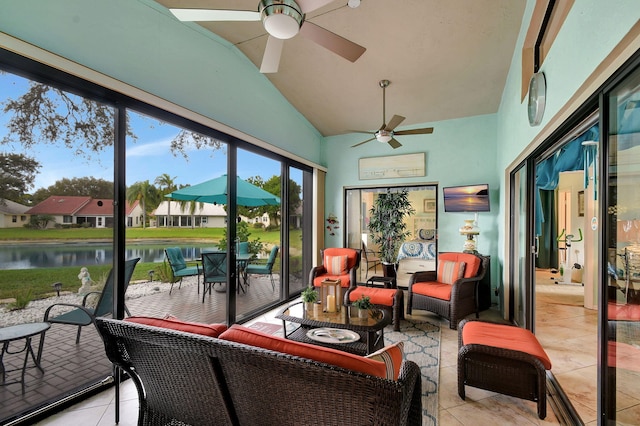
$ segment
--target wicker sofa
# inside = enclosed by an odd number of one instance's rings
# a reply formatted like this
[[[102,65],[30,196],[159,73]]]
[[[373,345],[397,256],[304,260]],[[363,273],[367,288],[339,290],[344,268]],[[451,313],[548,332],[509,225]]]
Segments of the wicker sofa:
[[[226,332],[218,338],[142,324],[110,319],[99,319],[96,323],[104,342],[108,358],[129,374],[137,387],[139,398],[139,425],[178,424],[203,425],[306,425],[331,424],[386,425],[418,425],[422,423],[421,382],[419,367],[411,361],[403,360],[396,381],[276,351],[223,339]],[[272,337],[276,345],[288,345],[290,341],[256,332],[257,338]],[[313,346],[315,352],[329,351],[330,356],[340,356],[344,352]],[[233,326],[228,331],[241,327]]]

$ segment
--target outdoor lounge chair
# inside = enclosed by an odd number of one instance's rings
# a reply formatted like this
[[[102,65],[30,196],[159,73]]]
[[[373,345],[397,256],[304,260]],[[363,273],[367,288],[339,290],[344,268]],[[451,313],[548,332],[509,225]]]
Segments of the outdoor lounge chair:
[[[207,252],[202,254],[203,272],[203,296],[202,301],[204,304],[206,292],[207,293],[211,294],[212,288],[215,284],[227,284],[226,262],[227,254],[226,252]]]
[[[181,287],[182,279],[186,276],[197,276],[198,284],[198,290],[199,292],[200,278],[200,269],[198,265],[192,266],[187,266],[186,260],[185,260],[179,247],[165,248],[165,254],[173,273],[174,277],[180,278],[179,288]],[[169,294],[171,294],[174,282],[172,282]]]
[[[76,344],[79,343],[82,327],[95,323],[96,318],[108,315],[113,313],[114,278],[112,269],[109,274],[102,291],[96,291],[87,293],[82,300],[82,305],[63,303],[54,304],[48,307],[45,312],[43,322],[48,322],[54,324],[65,324],[78,326]],[[127,288],[135,267],[140,258],[134,258],[125,262],[124,281],[124,290],[126,293]],[[54,317],[49,317],[51,309],[57,306],[67,306],[74,307],[75,309]],[[99,298],[94,308],[91,308],[86,305],[88,297],[99,293]],[[40,358],[43,345],[44,337],[42,337],[40,345],[38,359]],[[126,314],[130,315],[130,313],[125,305]]]
[[[275,283],[272,272],[273,267],[279,250],[279,246],[274,246],[271,251],[266,263],[250,263],[246,266],[245,270],[245,274],[249,275],[250,274],[269,275],[271,282],[272,290],[275,290]]]

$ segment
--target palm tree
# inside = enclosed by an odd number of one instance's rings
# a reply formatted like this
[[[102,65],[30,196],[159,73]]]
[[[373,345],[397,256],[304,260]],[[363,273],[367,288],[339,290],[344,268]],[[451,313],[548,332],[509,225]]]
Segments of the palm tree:
[[[157,202],[159,195],[157,188],[150,183],[148,179],[145,181],[139,181],[131,185],[127,190],[127,202],[132,203],[139,200],[143,211],[143,228],[146,228],[146,223],[147,203],[152,205]]]
[[[160,186],[162,199],[164,200],[166,195],[172,192],[176,189],[175,180],[178,177],[170,177],[170,174],[164,173],[157,177],[154,182],[155,184]],[[171,199],[168,202],[168,213],[167,218],[166,227],[169,227],[172,222],[171,219],[171,213],[170,209],[171,205]]]

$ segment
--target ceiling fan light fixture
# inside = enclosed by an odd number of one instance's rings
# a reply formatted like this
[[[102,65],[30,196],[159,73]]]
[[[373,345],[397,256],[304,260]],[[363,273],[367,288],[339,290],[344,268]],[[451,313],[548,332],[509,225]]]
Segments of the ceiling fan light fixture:
[[[393,137],[393,133],[387,131],[381,130],[377,132],[376,131],[375,136],[377,141],[381,143],[388,143]]]
[[[260,0],[259,10],[265,30],[272,36],[279,39],[289,39],[297,35],[304,20],[304,15],[295,1],[291,0]]]

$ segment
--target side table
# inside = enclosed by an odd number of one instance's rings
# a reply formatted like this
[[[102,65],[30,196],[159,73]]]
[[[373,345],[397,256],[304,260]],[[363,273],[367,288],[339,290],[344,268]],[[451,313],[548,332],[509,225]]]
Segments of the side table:
[[[21,382],[23,394],[24,392],[25,372],[27,367],[28,359],[30,354],[36,367],[44,374],[44,371],[40,364],[40,359],[36,357],[31,344],[32,337],[40,334],[41,343],[45,333],[50,328],[50,324],[46,322],[40,322],[38,323],[29,323],[0,328],[0,343],[2,343],[2,349],[0,353],[0,370],[2,374],[2,386]],[[6,370],[4,364],[4,354],[19,354],[23,352],[25,353],[23,364],[21,368]],[[21,376],[20,380],[9,382],[5,381],[7,372],[16,371],[21,370]],[[11,342],[20,340],[25,339],[24,347],[22,349],[12,352],[8,349]]]
[[[373,276],[366,281],[365,286],[368,287],[375,287],[380,284],[382,284],[384,288],[388,289],[389,288],[393,289],[397,289],[397,282],[395,277]]]

